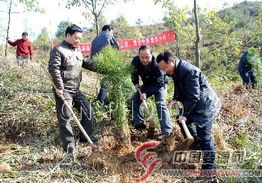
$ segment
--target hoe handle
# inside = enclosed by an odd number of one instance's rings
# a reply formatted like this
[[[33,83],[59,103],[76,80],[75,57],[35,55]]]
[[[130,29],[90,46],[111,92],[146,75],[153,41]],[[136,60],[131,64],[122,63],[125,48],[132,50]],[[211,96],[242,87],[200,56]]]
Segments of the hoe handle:
[[[186,124],[185,120],[179,120],[179,121],[181,124],[186,135],[186,138],[191,141],[191,140],[194,141],[194,139],[189,130],[188,129],[188,128]]]
[[[66,98],[62,95],[60,96],[59,96],[69,110],[71,114],[72,114],[75,121],[76,121],[77,125],[80,129],[83,134],[88,142],[92,147],[93,148],[97,148],[93,143],[88,135],[82,126],[77,117],[73,111],[71,107],[65,99]],[[56,91],[57,89],[57,88],[53,81],[53,80],[49,72],[48,73],[42,64],[42,68],[43,68],[45,72],[52,84],[52,85],[55,89]]]

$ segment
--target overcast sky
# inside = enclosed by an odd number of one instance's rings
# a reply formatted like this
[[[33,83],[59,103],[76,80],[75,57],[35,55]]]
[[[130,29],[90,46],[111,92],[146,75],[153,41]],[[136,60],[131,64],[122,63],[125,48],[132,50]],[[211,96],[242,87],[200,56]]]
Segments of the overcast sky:
[[[55,32],[56,32],[58,23],[63,20],[68,20],[72,22],[81,26],[90,27],[90,23],[92,22],[92,19],[86,21],[81,15],[81,10],[74,8],[70,10],[64,8],[64,5],[58,5],[59,0],[39,0],[40,6],[46,10],[46,14],[28,13],[12,14],[11,21],[9,38],[12,40],[20,38],[23,31],[28,31],[32,40],[36,39],[38,35],[43,27],[47,27],[50,35],[54,36]],[[144,24],[152,24],[156,23],[161,22],[165,14],[165,10],[161,8],[160,4],[155,5],[151,0],[133,0],[132,2],[126,3],[118,3],[112,6],[108,6],[104,13],[107,19],[108,23],[112,20],[122,15],[125,17],[130,25],[135,25],[136,20],[139,18],[143,21]],[[201,8],[216,9],[221,9],[225,4],[229,5],[227,6],[244,1],[242,0],[197,0],[198,4]],[[193,5],[193,0],[175,0],[174,3],[179,7],[187,6],[192,9]],[[7,13],[0,13],[0,23],[2,28],[6,28],[7,24]],[[0,6],[0,11],[7,11],[6,6],[2,3]],[[12,11],[20,11],[19,7]]]

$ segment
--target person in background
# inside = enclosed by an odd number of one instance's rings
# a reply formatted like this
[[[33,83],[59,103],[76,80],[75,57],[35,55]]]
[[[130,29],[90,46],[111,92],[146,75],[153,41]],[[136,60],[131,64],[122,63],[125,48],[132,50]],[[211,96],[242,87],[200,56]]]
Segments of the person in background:
[[[247,88],[251,87],[255,87],[256,81],[256,73],[254,73],[252,62],[251,60],[253,59],[252,56],[251,49],[246,51],[245,51],[241,57],[240,60],[238,67],[238,70],[243,82],[243,86],[244,84]],[[259,56],[261,60],[262,47],[258,46],[257,46],[253,48],[253,51],[261,52]]]
[[[114,29],[109,25],[104,25],[102,28],[102,32],[92,41],[91,52],[91,59],[99,54],[100,51],[105,47],[109,45],[118,50],[119,50],[119,44],[114,37]],[[107,94],[107,88],[102,82],[101,84],[100,90],[97,97],[102,106],[103,104],[104,106],[106,98]]]
[[[8,39],[7,41],[10,45],[14,47],[16,46],[16,53],[17,61],[18,65],[25,64],[23,63],[28,63],[29,59],[32,60],[33,56],[33,49],[32,44],[29,40],[28,38],[28,34],[27,32],[23,32],[22,34],[22,38],[17,40],[14,42],[13,42]]]

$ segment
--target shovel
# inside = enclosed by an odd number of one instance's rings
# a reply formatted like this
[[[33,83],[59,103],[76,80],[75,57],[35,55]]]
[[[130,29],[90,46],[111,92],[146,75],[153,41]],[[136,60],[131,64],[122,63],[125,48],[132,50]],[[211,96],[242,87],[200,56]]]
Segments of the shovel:
[[[142,104],[145,108],[145,110],[146,110],[148,114],[150,114],[149,118],[146,120],[149,122],[149,126],[147,130],[147,138],[152,139],[154,138],[155,130],[155,124],[152,118],[152,113],[151,115],[148,107],[148,106],[145,99],[144,101],[143,99]],[[141,89],[138,88],[138,91],[141,97],[142,94]]]
[[[71,107],[65,99],[63,95],[59,96],[69,110],[73,117],[77,125],[80,129],[86,139],[91,146],[92,147],[92,151],[94,152],[98,152],[99,150],[98,146],[97,146],[93,143],[88,135],[82,126],[80,122],[77,117],[73,111]],[[42,68],[45,72],[52,84],[56,91],[57,87],[55,85],[51,76],[44,67],[44,65],[41,65]]]
[[[188,128],[185,121],[180,118],[182,116],[183,116],[184,111],[184,107],[183,107],[182,103],[180,103],[176,102],[175,104],[175,108],[176,108],[179,114],[178,116],[179,116],[178,122],[182,125],[183,131],[185,132],[186,138],[184,141],[176,145],[176,147],[172,150],[174,151],[185,150],[194,142],[194,138],[193,137],[188,129]]]

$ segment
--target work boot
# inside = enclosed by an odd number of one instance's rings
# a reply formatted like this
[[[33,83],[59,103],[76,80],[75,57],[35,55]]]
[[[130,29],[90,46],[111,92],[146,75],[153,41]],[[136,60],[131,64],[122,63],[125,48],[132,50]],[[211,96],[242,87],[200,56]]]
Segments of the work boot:
[[[143,123],[137,123],[139,124],[134,124],[135,129],[138,130],[142,130],[146,129],[146,125]]]
[[[98,142],[100,138],[92,135],[89,135],[90,140],[94,143],[97,143]],[[80,136],[79,141],[83,143],[86,143],[87,141],[87,140],[84,136]]]

